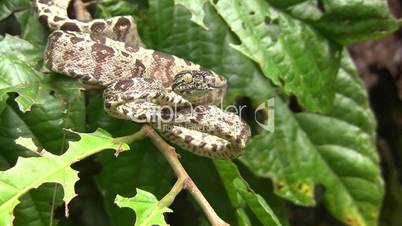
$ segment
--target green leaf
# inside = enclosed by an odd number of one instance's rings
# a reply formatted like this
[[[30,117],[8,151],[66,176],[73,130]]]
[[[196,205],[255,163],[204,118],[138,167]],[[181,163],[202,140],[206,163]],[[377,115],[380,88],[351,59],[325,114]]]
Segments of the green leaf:
[[[18,137],[22,136],[27,137],[33,137],[36,145],[52,153],[60,154],[65,150],[66,140],[69,138],[63,128],[74,128],[74,130],[83,131],[85,127],[85,122],[84,99],[79,87],[74,80],[51,76],[42,85],[50,89],[42,89],[36,103],[28,112],[22,113],[19,109],[13,98],[9,98],[5,110],[1,113],[0,124],[1,129],[0,136],[0,169],[4,170],[14,165],[18,156],[31,157],[34,153],[15,144],[14,140]],[[58,206],[62,199],[62,191],[59,186],[51,185],[44,185],[27,193],[21,197],[21,204],[17,206],[14,212],[16,219],[14,223],[15,226],[45,226],[49,225],[49,221],[57,222],[49,216],[53,217],[52,206]]]
[[[272,210],[266,202],[263,197],[253,191],[246,182],[247,181],[237,178],[233,181],[233,182],[236,189],[244,200],[245,199],[248,205],[263,225],[272,226],[276,226],[274,225],[282,226]]]
[[[312,21],[312,25],[324,33],[327,37],[345,45],[358,41],[370,39],[376,39],[384,37],[397,30],[400,26],[397,20],[393,18],[388,9],[388,5],[386,1],[378,0],[367,1],[353,0],[343,1],[324,0],[323,4],[325,12],[319,20]]]
[[[137,10],[137,5],[134,4],[128,1],[116,0],[104,0],[96,4],[97,9],[96,13],[97,17],[104,18],[109,18],[113,16],[128,15],[134,15]]]
[[[23,113],[16,104],[10,98],[0,120],[2,129],[1,137],[8,141],[10,139],[15,139],[20,136],[33,137],[36,144],[52,153],[61,153],[64,149],[66,136],[63,128],[73,128],[76,130],[83,131],[85,127],[85,121],[84,100],[79,88],[73,80],[69,79],[58,78],[53,81],[54,77],[50,77],[48,81],[42,85],[49,88],[39,89],[38,102],[32,107],[31,111]],[[1,152],[10,152],[15,146],[3,145]]]
[[[173,211],[166,207],[158,207],[158,201],[153,194],[146,191],[140,189],[136,189],[137,194],[131,198],[125,198],[118,195],[116,196],[115,203],[120,207],[126,207],[130,208],[134,210],[136,214],[136,218],[135,226],[141,226],[156,225],[167,226],[167,225],[164,219],[164,213],[172,212]]]
[[[245,96],[250,97],[253,103],[258,104],[267,99],[275,92],[268,80],[264,78],[257,66],[249,59],[237,51],[230,47],[230,43],[237,43],[237,39],[222,20],[216,13],[211,6],[207,4],[205,8],[205,23],[209,30],[207,31],[190,21],[191,14],[186,10],[181,7],[174,6],[172,1],[160,1],[152,0],[150,3],[150,12],[147,16],[147,19],[140,32],[147,47],[158,50],[171,53],[200,64],[206,68],[210,68],[225,76],[229,83],[228,96],[225,101],[230,104],[237,96]],[[243,209],[239,210],[235,210],[235,206],[229,200],[230,193],[222,186],[222,181],[218,174],[216,169],[209,160],[195,156],[184,151],[180,154],[182,157],[182,163],[192,178],[209,201],[220,217],[232,225],[237,225],[237,222],[257,221],[254,216],[249,220]],[[176,211],[175,216],[180,216],[181,212]],[[234,208],[227,208],[232,205]],[[244,219],[237,219],[242,216]],[[183,219],[187,216],[183,214]]]
[[[289,111],[281,100],[277,99],[275,106],[275,132],[271,133],[265,132],[253,138],[241,160],[253,171],[260,176],[273,178],[275,190],[281,196],[303,205],[313,205],[315,201],[313,196],[315,185],[323,185],[325,189],[324,198],[324,203],[331,213],[340,220],[350,225],[376,225],[383,195],[383,184],[380,173],[378,158],[375,147],[373,136],[375,127],[372,114],[368,107],[367,98],[364,88],[358,78],[355,70],[351,68],[349,59],[345,56],[337,80],[334,84],[337,92],[336,105],[347,111],[335,111],[325,115],[321,114],[305,113],[294,114]]]
[[[332,105],[334,94],[331,84],[334,82],[339,65],[341,47],[329,41],[307,24],[295,19],[284,13],[273,8],[267,3],[261,0],[240,1],[232,1],[222,0],[212,4],[228,25],[233,32],[238,36],[242,44],[232,46],[251,59],[258,63],[265,76],[271,79],[275,85],[282,86],[285,92],[295,94],[303,105],[310,110],[315,111],[321,111],[328,110]]]
[[[31,106],[37,101],[38,97],[39,89],[41,89],[40,84],[42,80],[40,73],[36,71],[23,62],[14,57],[8,56],[0,56],[0,74],[1,78],[0,85],[0,96],[1,100],[0,105],[0,112],[4,109],[9,92],[16,92],[20,94],[16,99],[19,105],[21,111],[26,111],[30,110]]]
[[[125,225],[130,225],[134,218],[132,212],[128,209],[122,209],[117,207],[113,202],[117,194],[128,197],[133,196],[135,191],[133,188],[139,188],[154,193],[157,197],[161,197],[169,192],[174,176],[166,160],[149,140],[143,140],[132,143],[129,147],[136,152],[128,152],[120,153],[118,158],[110,152],[99,153],[96,158],[102,165],[102,170],[96,178],[97,183],[103,195],[104,205],[110,218],[110,225],[114,226]],[[89,95],[88,102],[87,111],[89,130],[93,130],[97,128],[102,128],[108,131],[115,137],[131,134],[138,130],[139,126],[132,123],[114,118],[108,115],[103,109],[103,98],[101,92],[94,95]]]
[[[2,0],[0,3],[0,20],[2,20],[12,14],[14,11],[22,9],[26,9],[30,7],[31,5],[31,1],[29,0]]]
[[[0,202],[0,223],[5,226],[12,225],[13,215],[13,210],[19,202],[19,198],[31,189],[36,188],[42,184],[52,182],[58,183],[62,185],[64,189],[64,200],[67,205],[75,195],[74,185],[78,179],[78,172],[69,167],[74,163],[86,157],[105,149],[125,150],[129,148],[126,144],[118,143],[104,131],[99,130],[91,134],[77,133],[82,138],[78,141],[69,143],[69,148],[66,153],[60,156],[54,155],[46,151],[39,152],[40,157],[26,158],[19,158],[15,166],[8,170],[0,172],[0,189],[2,196]],[[25,145],[27,142],[23,142]]]
[[[230,30],[209,4],[206,4],[206,14],[204,22],[210,30],[206,31],[190,21],[191,14],[187,10],[182,7],[175,6],[171,1],[158,1],[152,0],[150,3],[150,11],[147,17],[146,23],[140,28],[140,32],[147,47],[174,54],[202,65],[202,66],[212,69],[226,77],[229,84],[228,94],[225,102],[230,103],[238,96],[247,96],[255,100],[265,100],[274,93],[273,89],[269,81],[263,77],[258,67],[249,59],[229,46],[238,42],[237,38]]]
[[[179,4],[183,5],[186,8],[191,11],[191,20],[195,23],[207,30],[208,30],[207,26],[204,24],[203,20],[205,16],[205,14],[203,8],[204,4],[208,1],[206,0],[195,0],[191,1],[185,0],[174,0],[175,2],[175,4]]]
[[[0,52],[2,56],[9,56],[14,57],[23,62],[31,66],[32,66],[36,65],[39,61],[43,60],[43,51],[39,48],[33,45],[29,42],[25,40],[19,38],[15,36],[7,35],[6,34],[5,38],[0,41]]]
[[[48,35],[47,28],[40,23],[36,14],[33,14],[31,9],[27,9],[29,10],[26,10],[15,13],[15,16],[21,27],[22,33],[21,31],[21,36],[24,40],[28,41],[36,46],[41,47],[41,54],[44,50],[44,48],[47,42],[47,37]]]
[[[327,39],[334,40],[339,43],[348,44],[355,41],[383,37],[399,28],[399,23],[392,17],[387,9],[386,2],[379,0],[364,2],[359,0],[347,1],[323,1],[324,14],[319,8],[316,2],[295,0],[296,1],[270,1],[274,7],[261,0],[237,1],[210,1],[220,15],[241,40],[242,44],[232,46],[258,63],[265,75],[272,80],[275,85],[282,86],[285,92],[295,94],[303,106],[311,111],[320,112],[327,112],[333,104],[334,92],[331,84],[335,81],[336,74],[339,67],[340,51],[340,46],[333,43]],[[182,4],[192,12],[192,16],[200,19],[196,21],[202,21],[201,13],[205,1],[188,1],[183,0],[175,2]]]
[[[55,184],[51,184],[47,183],[42,185],[37,189],[33,189],[29,192],[24,195],[20,198],[21,203],[14,209],[15,218],[13,226],[44,226],[57,225],[58,220],[53,217],[54,209],[62,205],[62,201],[63,191],[60,185]]]
[[[291,1],[269,0],[274,6],[289,14],[296,19],[299,19],[313,26],[322,33],[329,39],[333,40],[341,44],[346,45],[358,41],[370,39],[376,39],[384,37],[398,29],[398,21],[389,13],[387,2],[380,0],[363,1],[357,0],[335,0],[322,0],[319,6],[316,1],[300,0]]]
[[[133,196],[135,192],[133,188],[137,187],[142,189],[146,189],[154,194],[158,197],[163,197],[170,189],[174,176],[168,164],[158,150],[154,147],[150,141],[141,141],[129,146],[136,152],[129,152],[121,153],[117,159],[112,153],[107,152],[98,154],[97,159],[102,165],[102,171],[96,178],[104,198],[104,204],[110,218],[111,224],[115,226],[124,225],[128,225],[135,220],[131,210],[119,208],[112,203],[118,193],[127,197]]]
[[[30,66],[37,64],[42,54],[39,55],[39,50],[28,42],[12,36],[7,35],[4,39],[0,41],[0,53],[2,54],[0,57],[0,112],[4,109],[9,92],[16,92],[20,94],[16,99],[22,111],[28,111],[34,103],[38,101],[39,90],[42,89],[39,84],[44,81],[40,73]]]
[[[80,91],[80,87],[70,79],[55,79],[51,76],[45,76],[35,69],[40,61],[42,60],[42,52],[36,47],[24,40],[11,36],[6,36],[0,43],[0,53],[3,53],[0,57],[0,112],[4,109],[5,105],[10,93],[14,92],[19,94],[16,100],[21,111],[25,112],[30,110],[33,104],[42,103],[44,99],[48,99],[52,96],[51,92],[55,92],[54,96],[61,102],[66,101],[66,97],[70,102],[75,102],[79,105],[80,100],[76,96],[81,96]],[[64,83],[68,83],[68,86],[65,85],[57,87]]]
[[[240,219],[241,225],[247,225],[247,217],[245,211],[241,204],[244,199],[247,204],[258,219],[262,225],[271,226],[282,226],[274,213],[262,197],[254,192],[247,183],[241,176],[235,164],[229,161],[215,160],[214,159],[214,163],[217,168],[224,185],[228,192],[232,204],[237,211],[238,215],[238,219]],[[239,195],[243,200],[239,200]]]

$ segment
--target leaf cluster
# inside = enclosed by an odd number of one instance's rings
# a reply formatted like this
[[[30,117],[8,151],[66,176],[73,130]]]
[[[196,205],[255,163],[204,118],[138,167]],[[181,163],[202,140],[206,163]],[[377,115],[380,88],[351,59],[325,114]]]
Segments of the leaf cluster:
[[[237,161],[208,160],[180,150],[183,164],[192,178],[221,217],[232,225],[289,225],[289,204],[311,207],[322,204],[331,216],[327,219],[330,223],[365,226],[377,225],[384,191],[376,148],[374,143],[376,123],[369,105],[366,91],[344,46],[357,41],[383,37],[399,28],[399,22],[391,17],[383,0],[330,0],[315,1],[307,0],[210,0],[167,0],[129,1],[103,0],[94,10],[97,17],[133,14],[138,21],[139,32],[147,48],[160,50],[196,62],[225,76],[230,84],[225,104],[244,104],[248,107],[244,117],[252,126],[253,136],[243,156]],[[49,30],[39,23],[28,0],[3,0],[0,4],[0,31],[12,34],[17,30],[18,36],[6,34],[0,38],[0,174],[0,225],[83,225],[138,225],[167,224],[178,225],[206,225],[206,220],[196,203],[185,194],[180,194],[170,208],[158,206],[159,200],[167,193],[174,182],[175,176],[165,160],[148,140],[130,143],[131,151],[123,152],[117,158],[105,149],[129,149],[125,144],[116,142],[112,137],[123,136],[137,131],[140,126],[110,117],[104,112],[101,93],[94,91],[84,93],[79,82],[48,71],[44,68],[42,56]],[[275,124],[274,132],[263,129],[256,121]],[[270,109],[265,102],[270,99],[274,101],[274,108]],[[65,129],[71,129],[81,133],[71,133]],[[68,209],[70,218],[63,217]],[[64,201],[69,208],[60,205]]]

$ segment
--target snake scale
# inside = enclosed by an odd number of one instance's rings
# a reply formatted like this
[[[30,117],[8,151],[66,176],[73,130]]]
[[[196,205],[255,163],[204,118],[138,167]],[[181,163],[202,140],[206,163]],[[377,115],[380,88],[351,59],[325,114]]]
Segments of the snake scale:
[[[45,54],[45,60],[47,67],[51,70],[80,80],[85,83],[103,87],[104,91],[105,110],[110,114],[115,117],[141,123],[149,123],[163,136],[170,142],[199,155],[212,158],[225,159],[235,158],[241,154],[250,136],[250,130],[247,124],[236,114],[224,111],[216,106],[222,99],[226,93],[227,83],[223,77],[190,61],[172,55],[149,49],[144,48],[138,35],[134,19],[130,16],[123,16],[85,21],[69,18],[67,10],[71,1],[63,0],[35,0],[35,10],[38,14],[40,21],[54,31],[50,34]]]

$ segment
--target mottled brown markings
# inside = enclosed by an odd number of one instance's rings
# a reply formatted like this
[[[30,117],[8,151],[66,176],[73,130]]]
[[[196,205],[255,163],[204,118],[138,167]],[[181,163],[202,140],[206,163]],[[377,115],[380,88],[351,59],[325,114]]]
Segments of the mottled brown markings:
[[[201,142],[199,146],[199,147],[203,148],[206,144],[206,142]]]
[[[116,83],[115,82],[114,88],[115,90],[123,92],[127,91],[130,87],[131,88],[134,83],[133,80],[129,79],[124,79],[126,80],[121,80]]]
[[[130,52],[135,53],[139,51],[139,48],[135,46],[130,45],[126,43],[125,42],[125,47],[126,51]]]
[[[121,65],[125,65],[129,64],[129,62],[124,60],[120,60]]]
[[[149,95],[149,94],[147,91],[145,94],[144,92],[141,96],[142,99],[146,99]]]
[[[140,120],[145,120],[146,119],[146,115],[144,114],[140,114],[142,115],[138,115],[137,118]]]
[[[97,64],[95,67],[93,74],[93,77],[98,80],[99,80],[99,79],[101,76],[103,72],[102,64]]]
[[[49,13],[52,12],[48,9],[45,9],[44,12],[45,13]]]
[[[156,51],[155,50],[152,54],[154,61],[152,64],[152,69],[153,67],[152,73],[151,75],[156,78],[157,76],[161,79],[164,84],[170,84],[172,79],[170,75],[174,73],[172,71],[172,67],[175,63],[175,60],[173,56],[168,54]]]
[[[39,21],[44,24],[48,24],[48,16],[46,15],[42,15],[40,16],[39,17]]]
[[[103,80],[111,80],[114,76],[122,74],[124,66],[132,65],[131,62],[117,61],[114,63],[119,64],[122,62],[120,66],[103,64],[112,56],[118,54],[127,58],[122,59],[132,59],[130,56],[131,52],[138,52],[139,48],[131,47],[126,47],[126,51],[120,51],[118,53],[112,48],[105,48],[101,45],[97,47],[89,46],[90,47],[96,61],[96,65],[92,65],[92,68],[95,69],[96,75],[104,77]],[[140,60],[136,59],[135,65],[131,71],[135,74],[140,76],[147,72],[147,78],[155,80],[156,79],[161,79],[166,85],[166,79],[171,79],[171,73],[176,62],[174,57],[171,55],[155,52],[150,56],[145,56],[146,58],[153,56],[152,66],[151,64],[148,70]],[[212,157],[223,156],[232,156],[232,153],[222,153],[222,148],[225,150],[231,148],[230,144],[224,143],[218,143],[212,144],[206,140],[201,140],[199,144],[195,147],[196,144],[191,144],[184,145],[189,148],[200,154]],[[116,37],[120,40],[126,36],[129,31],[131,22],[128,18],[119,18],[113,27]],[[102,32],[102,30],[106,29],[107,24],[112,24],[112,22],[117,20],[111,20],[109,21],[94,23],[88,23],[83,29],[90,29],[93,33]],[[64,50],[64,52],[61,56],[65,60],[69,58],[71,62],[71,56],[79,55],[78,49],[84,52],[83,43],[76,50],[76,52],[69,50]],[[247,139],[248,133],[247,129],[242,128],[240,132],[240,136],[235,136],[236,142],[243,143]],[[82,24],[65,23],[60,28],[75,31],[79,31],[79,29],[76,25],[80,26]],[[244,125],[235,120],[234,123],[229,116],[228,120],[216,118],[216,122],[222,121],[231,126],[235,125],[243,127]],[[177,62],[179,63],[178,67],[186,68],[186,66],[192,66],[193,62],[186,60]],[[177,139],[182,142],[187,140],[189,143],[195,139],[191,136],[187,135],[187,137],[182,136]],[[79,37],[73,38],[67,35],[68,41],[73,44],[76,44],[83,41],[77,38]],[[209,118],[204,118],[203,110],[208,112],[209,108],[200,109],[200,114],[197,114],[198,119],[209,120]],[[128,114],[133,110],[127,106],[122,106],[122,113]],[[93,41],[97,44],[104,44],[107,42],[100,38],[101,39],[95,37]],[[95,82],[97,76],[80,75],[82,80],[87,80],[95,77]],[[66,71],[65,64],[58,62],[56,66]],[[53,49],[48,51],[46,54],[52,58],[51,54],[59,53]],[[63,18],[55,16],[52,20],[56,22],[63,19]],[[214,132],[218,133],[222,132],[222,128],[218,126]],[[164,100],[171,101],[172,98],[162,95]],[[74,76],[80,76],[73,71],[69,71],[68,73]],[[104,65],[106,69],[111,73],[105,74],[106,71],[101,72]],[[189,119],[193,124],[198,122],[194,119]],[[161,78],[153,72],[160,72]],[[116,101],[122,101],[122,97],[116,98]],[[210,100],[214,97],[206,97],[206,101]],[[78,68],[84,68],[84,65],[77,65]],[[133,96],[127,96],[126,99],[133,99]],[[214,151],[218,150],[218,152],[214,153],[210,151],[212,149]],[[232,134],[229,139],[233,140],[233,134]],[[174,133],[181,134],[180,130]],[[200,151],[199,147],[206,149]],[[63,48],[59,43],[57,46]],[[139,117],[146,117],[145,114]],[[222,134],[222,136],[227,136],[227,134]],[[62,22],[55,25],[59,25],[63,23]],[[70,45],[66,45],[67,49]],[[46,18],[48,21],[50,18]]]
[[[77,53],[73,50],[66,50],[62,56],[63,61],[71,61],[71,59],[74,59],[77,55]]]
[[[184,63],[185,61],[186,65],[191,66],[192,64],[192,62],[188,60],[184,59]]]
[[[121,51],[121,54],[125,57],[129,57],[130,56],[127,52]]]
[[[186,141],[184,142],[190,143],[193,139],[193,137],[189,135],[186,135],[184,139]]]
[[[60,31],[54,31],[49,37],[48,45],[46,53],[46,63],[48,67],[49,68],[53,68],[53,64],[54,52],[56,48],[58,40],[62,37],[63,33]]]
[[[71,37],[70,40],[73,44],[76,44],[85,40],[85,39],[78,37]]]
[[[125,108],[121,109],[123,110],[124,115],[128,115],[129,111]]]
[[[241,137],[239,136],[237,136],[235,140],[236,142],[236,143],[240,144],[241,142]]]
[[[216,126],[215,129],[216,132],[218,133],[222,133],[223,130],[222,129],[220,126]]]
[[[77,78],[79,76],[73,69],[69,69],[66,74],[70,75],[69,76]]]
[[[166,120],[170,119],[171,115],[171,113],[169,109],[165,108],[164,107],[161,111],[161,115],[162,119]]]
[[[77,32],[81,31],[79,27],[77,26],[78,25],[72,22],[66,22],[59,28],[62,30],[77,31]]]
[[[234,124],[232,121],[225,118],[221,118],[221,120],[225,122],[227,124],[231,126],[235,125]]]
[[[243,126],[240,133],[241,136],[246,137],[249,133],[249,131],[245,128],[244,124]]]
[[[65,66],[65,64],[63,63],[61,63],[57,65],[57,70],[60,72],[64,72]]]
[[[52,19],[56,22],[61,21],[66,19],[58,16],[56,16]]]
[[[96,60],[98,64],[106,62],[108,58],[114,56],[114,49],[110,47],[103,44],[95,43],[94,45],[93,43],[91,50],[95,57],[95,61]]]
[[[91,78],[91,76],[85,75],[80,78],[85,81],[89,81]]]
[[[197,114],[196,117],[197,121],[201,121],[203,119],[204,115],[202,114]]]
[[[117,77],[121,77],[121,76],[123,72],[123,68],[121,66],[115,65],[113,70],[112,74]]]
[[[145,72],[146,68],[144,64],[139,60],[137,59],[134,66],[131,70],[131,72],[132,76],[136,77],[137,76],[143,76]]]
[[[94,22],[91,26],[91,28],[90,28],[92,32],[99,33],[105,30],[106,26],[107,25],[103,22]]]
[[[149,83],[153,83],[155,81],[153,79],[148,77],[144,77],[143,80]]]
[[[122,17],[118,19],[113,28],[113,31],[116,35],[117,40],[125,40],[126,36],[129,32],[129,30],[131,26],[131,21],[126,18]]]
[[[53,0],[39,0],[38,2],[42,4],[51,5],[53,4]]]
[[[91,33],[90,35],[90,39],[95,42],[99,44],[105,44],[106,42],[106,38],[103,36],[98,35]]]
[[[212,149],[210,150],[215,151],[217,150],[217,144],[212,144]]]
[[[104,102],[106,103],[104,104],[105,108],[110,109],[112,105],[112,104],[108,102]]]

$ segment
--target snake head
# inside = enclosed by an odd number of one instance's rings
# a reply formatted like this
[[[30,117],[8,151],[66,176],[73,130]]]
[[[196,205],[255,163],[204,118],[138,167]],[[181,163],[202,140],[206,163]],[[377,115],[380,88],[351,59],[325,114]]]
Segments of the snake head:
[[[186,99],[193,103],[198,104],[209,102],[210,103],[217,103],[223,96],[226,90],[227,84],[226,80],[221,76],[211,71],[203,70],[187,70],[181,72],[176,75],[172,84],[172,90]]]

